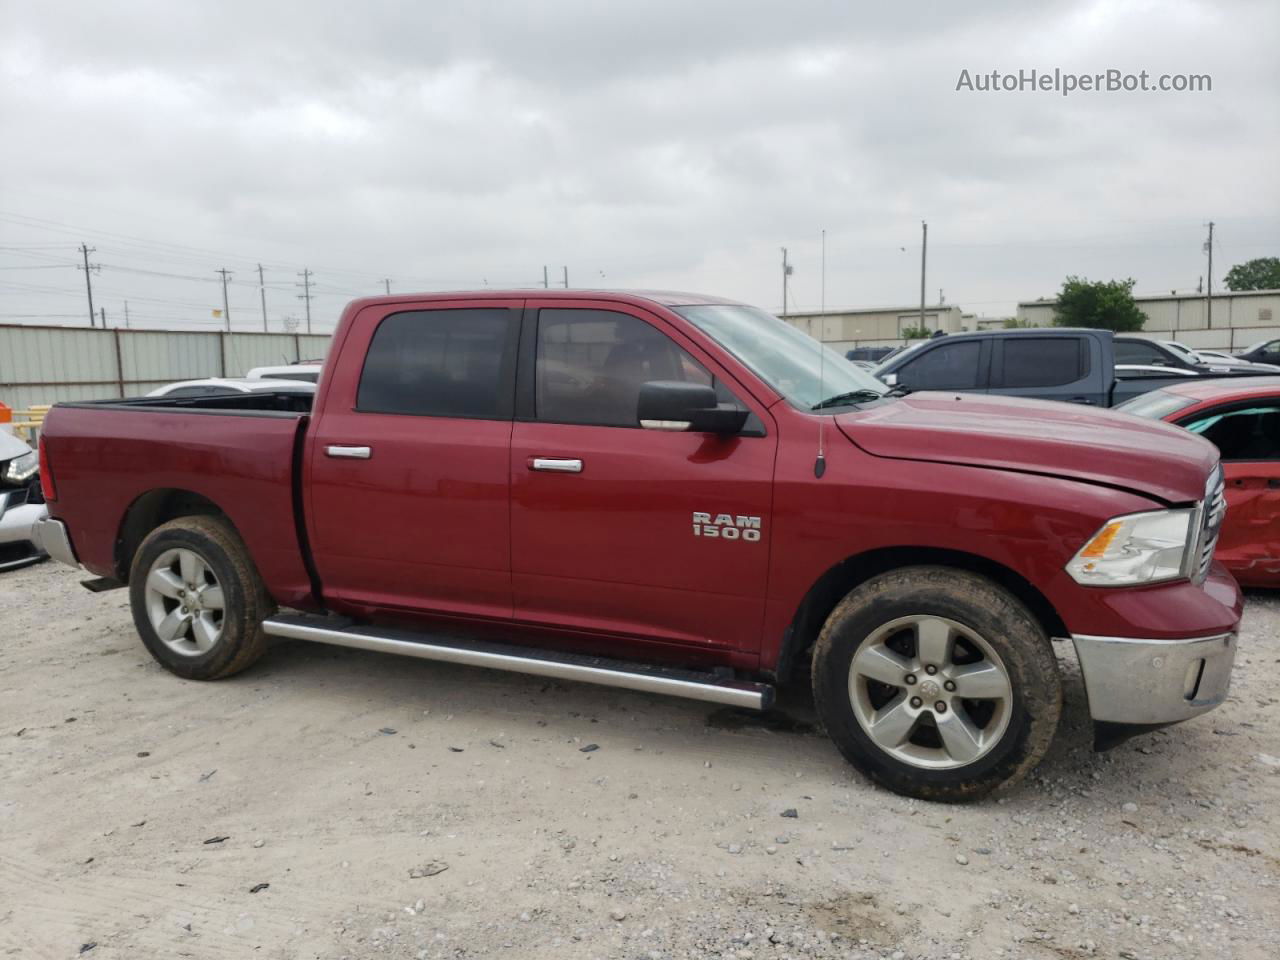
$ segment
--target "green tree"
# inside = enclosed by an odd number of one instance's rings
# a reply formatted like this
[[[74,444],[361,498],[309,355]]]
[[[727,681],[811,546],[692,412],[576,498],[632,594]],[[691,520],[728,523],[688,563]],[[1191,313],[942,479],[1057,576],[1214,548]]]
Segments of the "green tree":
[[[1035,325],[1031,321],[1011,317],[1003,319],[1003,329],[1016,329],[1031,328]]]
[[[1228,289],[1235,291],[1263,290],[1280,289],[1280,257],[1263,257],[1253,259],[1232,267],[1225,276],[1225,283]]]
[[[1080,277],[1068,275],[1059,294],[1055,308],[1054,323],[1058,326],[1106,329],[1118,332],[1133,332],[1143,328],[1147,316],[1138,308],[1132,294],[1134,279],[1092,282]]]
[[[907,340],[922,339],[928,338],[932,335],[932,331],[923,326],[910,326],[902,328],[901,334],[902,338]]]

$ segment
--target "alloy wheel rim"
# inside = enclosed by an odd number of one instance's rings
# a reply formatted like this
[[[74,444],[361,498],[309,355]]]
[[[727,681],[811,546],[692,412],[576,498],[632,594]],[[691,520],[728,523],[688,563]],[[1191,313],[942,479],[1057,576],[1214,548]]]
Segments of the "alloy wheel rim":
[[[997,745],[1008,728],[1013,706],[1013,691],[1008,672],[995,649],[975,631],[949,618],[920,615],[898,618],[881,626],[859,647],[851,663],[848,681],[849,698],[858,724],[878,748],[901,761],[915,767],[938,770],[958,769],[978,761]]]
[[[171,650],[179,655],[193,657],[207,654],[217,643],[223,630],[225,601],[222,588],[210,565],[195,551],[184,548],[174,548],[162,552],[151,565],[145,583],[145,603],[148,619],[158,638]]]

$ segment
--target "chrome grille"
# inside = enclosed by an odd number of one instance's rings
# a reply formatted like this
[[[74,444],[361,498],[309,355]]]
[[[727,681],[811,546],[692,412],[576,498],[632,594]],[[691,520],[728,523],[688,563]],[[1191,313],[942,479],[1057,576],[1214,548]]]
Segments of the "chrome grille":
[[[1226,512],[1223,471],[1219,463],[1210,476],[1206,485],[1205,497],[1200,510],[1201,523],[1197,543],[1197,553],[1195,559],[1195,582],[1200,583],[1207,577],[1212,561],[1222,523]]]

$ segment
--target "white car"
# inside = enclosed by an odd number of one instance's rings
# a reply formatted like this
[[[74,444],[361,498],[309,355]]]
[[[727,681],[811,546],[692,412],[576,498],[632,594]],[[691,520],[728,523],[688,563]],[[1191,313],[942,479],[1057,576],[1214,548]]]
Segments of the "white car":
[[[1196,352],[1208,362],[1213,363],[1225,363],[1257,365],[1250,361],[1246,361],[1232,355],[1223,351],[1209,350],[1197,350]]]
[[[315,383],[300,380],[247,378],[208,378],[175,382],[150,391],[146,397],[185,397],[230,395],[263,392],[315,393]]]
[[[272,366],[263,366],[250,369],[246,375],[247,379],[269,379],[298,381],[316,383],[322,370],[322,364],[318,363],[305,362],[293,364]]]
[[[47,517],[47,509],[40,491],[38,480],[39,463],[37,453],[21,439],[0,431],[0,571],[12,569],[45,559],[46,555],[33,541],[33,528],[36,522]]]
[[[1221,351],[1192,349],[1184,343],[1173,340],[1161,340],[1156,342],[1173,351],[1190,363],[1208,367],[1213,373],[1265,373],[1280,372],[1280,368],[1268,364],[1248,361]]]

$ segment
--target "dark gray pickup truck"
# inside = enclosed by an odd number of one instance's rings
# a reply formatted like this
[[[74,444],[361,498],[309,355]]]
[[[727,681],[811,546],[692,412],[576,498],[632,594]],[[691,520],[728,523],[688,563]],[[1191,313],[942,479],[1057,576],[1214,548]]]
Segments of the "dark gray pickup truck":
[[[954,334],[923,341],[903,351],[875,370],[875,375],[888,384],[914,390],[952,390],[1064,401],[1103,407],[1116,406],[1142,393],[1204,376],[1194,370],[1171,367],[1118,364],[1111,331],[1069,328],[1036,328]]]

